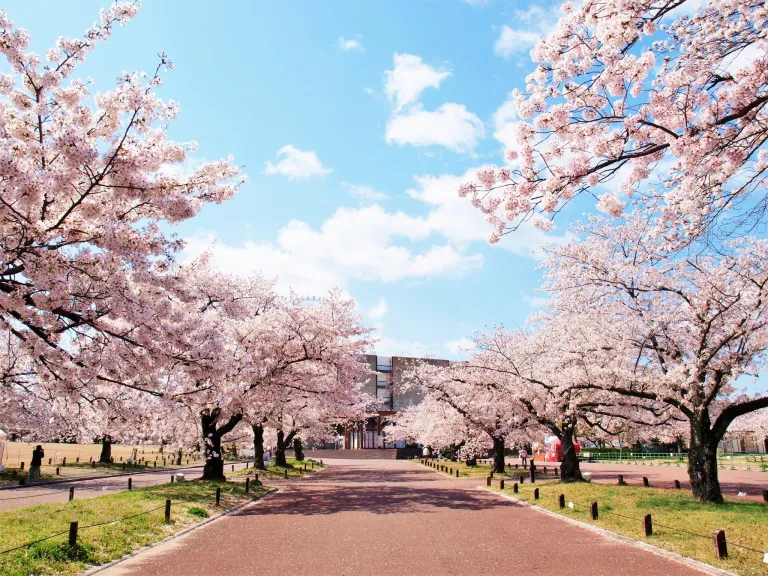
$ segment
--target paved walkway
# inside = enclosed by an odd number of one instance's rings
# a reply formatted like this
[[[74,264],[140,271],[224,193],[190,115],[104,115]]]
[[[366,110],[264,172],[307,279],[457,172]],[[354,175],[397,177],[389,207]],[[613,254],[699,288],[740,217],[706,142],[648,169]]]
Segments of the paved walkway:
[[[0,510],[12,509],[42,504],[64,502],[68,500],[70,486],[75,486],[75,499],[90,498],[127,490],[128,477],[132,478],[132,488],[140,488],[168,483],[171,476],[177,472],[183,472],[188,479],[195,479],[202,476],[203,466],[199,467],[143,473],[132,475],[128,474],[109,478],[97,478],[66,483],[26,487],[17,489],[0,491]],[[225,476],[233,467],[228,463],[225,467]],[[245,464],[234,464],[236,470],[244,468]]]
[[[689,567],[510,502],[478,488],[476,479],[451,479],[406,461],[336,461],[329,467],[307,479],[283,485],[279,492],[166,544],[157,547],[100,573],[105,576],[200,576],[213,574],[361,576],[390,574],[405,575],[474,575],[514,573],[554,576],[564,574],[674,576],[692,576],[701,573]]]

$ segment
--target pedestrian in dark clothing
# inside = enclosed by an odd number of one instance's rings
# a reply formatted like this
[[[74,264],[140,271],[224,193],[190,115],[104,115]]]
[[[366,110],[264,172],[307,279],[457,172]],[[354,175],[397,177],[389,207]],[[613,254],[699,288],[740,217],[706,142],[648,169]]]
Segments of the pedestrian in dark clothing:
[[[37,445],[33,452],[28,475],[27,481],[30,483],[35,482],[40,480],[40,470],[44,456],[44,451],[41,445]]]

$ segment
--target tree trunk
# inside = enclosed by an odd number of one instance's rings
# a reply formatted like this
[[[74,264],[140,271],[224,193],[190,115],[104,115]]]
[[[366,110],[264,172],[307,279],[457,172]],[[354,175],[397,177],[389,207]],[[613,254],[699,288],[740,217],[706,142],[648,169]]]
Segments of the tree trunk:
[[[295,458],[298,461],[304,461],[304,455],[303,446],[302,442],[300,438],[296,437],[293,442],[293,446],[294,450]]]
[[[573,444],[574,424],[564,424],[561,431],[560,438],[561,442],[562,458],[560,470],[561,481],[568,482],[582,481],[583,479],[580,470],[579,461]],[[534,461],[534,456],[531,452],[531,461]]]
[[[286,445],[284,432],[281,430],[277,430],[277,441],[275,453],[275,462],[276,466],[287,467],[287,462],[285,454]]]
[[[218,481],[226,481],[223,470],[224,462],[221,447],[221,441],[222,437],[231,431],[239,422],[242,418],[242,414],[232,415],[227,423],[219,427],[218,422],[220,415],[220,410],[218,408],[211,410],[206,409],[200,412],[201,420],[201,426],[206,460],[201,480]]]
[[[100,455],[99,462],[108,464],[111,463],[111,457],[112,437],[106,434],[102,439],[102,446]]]
[[[690,436],[688,456],[688,474],[692,489],[693,496],[702,502],[722,503],[724,502],[718,478],[717,461],[717,451],[718,439],[711,434],[708,414],[698,419],[692,419],[690,423]]]
[[[265,470],[264,461],[264,427],[260,424],[252,425],[252,429],[254,437],[254,466],[258,469]]]
[[[505,441],[503,437],[493,437],[493,467],[492,471],[495,473],[503,473],[505,470]]]

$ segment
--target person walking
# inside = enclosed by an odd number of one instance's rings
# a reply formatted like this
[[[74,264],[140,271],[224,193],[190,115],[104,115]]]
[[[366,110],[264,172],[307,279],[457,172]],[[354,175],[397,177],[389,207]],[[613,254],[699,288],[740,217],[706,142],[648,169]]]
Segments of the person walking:
[[[423,449],[423,456],[425,459],[429,458],[430,454],[429,448],[426,446],[424,446]]]
[[[37,445],[33,452],[29,470],[27,480],[30,483],[36,482],[40,480],[40,471],[44,455],[44,451],[41,445]]]
[[[527,451],[524,449],[522,449],[519,454],[519,455],[521,459],[523,468],[527,467],[526,466],[528,455]]]

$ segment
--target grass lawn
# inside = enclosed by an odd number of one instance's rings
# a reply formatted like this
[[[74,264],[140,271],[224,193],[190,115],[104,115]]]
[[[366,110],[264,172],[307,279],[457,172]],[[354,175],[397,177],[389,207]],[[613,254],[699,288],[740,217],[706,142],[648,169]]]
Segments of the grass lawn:
[[[252,487],[251,494],[245,495],[243,484],[192,481],[163,485],[62,504],[49,504],[0,512],[0,552],[65,531],[65,533],[40,543],[5,554],[0,554],[0,572],[3,576],[74,575],[96,565],[107,563],[137,549],[156,542],[209,516],[264,493],[267,489],[260,486]],[[69,548],[67,531],[71,520],[79,521],[78,547],[74,550]],[[172,500],[171,524],[164,524],[164,505],[167,498]],[[221,487],[221,507],[215,505],[216,486]],[[148,514],[127,518],[150,510]],[[125,518],[122,522],[108,522]],[[85,526],[103,524],[92,528]]]
[[[446,466],[454,471],[453,475],[455,478],[455,472],[458,468],[460,477],[466,477],[484,479],[490,474],[491,466],[482,464],[470,467],[463,462],[441,461],[436,464]],[[529,471],[521,467],[516,469],[513,464],[512,467],[508,466],[504,474],[493,474],[497,478],[506,478],[517,479],[524,477],[527,481],[529,477]],[[547,464],[547,474],[544,474],[543,465],[537,463],[536,472],[536,479],[554,478],[554,466]],[[434,469],[439,472],[439,469]]]
[[[260,478],[271,477],[275,477],[284,478],[287,470],[289,478],[294,478],[306,476],[311,474],[313,470],[318,470],[327,466],[316,460],[310,459],[299,461],[294,458],[286,458],[288,466],[286,467],[277,466],[274,460],[270,462],[267,470],[259,470],[252,467],[245,469],[238,470],[233,472],[225,466],[225,474],[227,478],[232,480],[243,479],[248,476],[253,477],[255,473],[259,473]],[[308,471],[304,474],[303,470],[305,463]],[[314,469],[312,467],[312,462],[314,462]]]
[[[724,505],[704,504],[693,499],[688,491],[583,483],[566,484],[554,482],[534,485],[526,484],[519,486],[519,494],[513,495],[511,487],[505,488],[503,492],[533,504],[533,490],[538,487],[540,491],[540,499],[534,503],[544,508],[653,545],[743,575],[765,575],[768,567],[763,561],[763,554],[738,548],[737,543],[762,551],[768,551],[768,506],[753,502],[727,500]],[[723,561],[715,560],[711,534],[718,529],[724,530],[727,538],[729,558]],[[647,538],[642,535],[640,518],[646,514],[652,514],[653,535]],[[598,521],[590,520],[589,507],[592,501],[598,502]],[[565,494],[566,506],[565,510],[559,510],[558,495]],[[572,509],[568,507],[568,502],[575,503]],[[672,529],[686,531],[681,533]]]

